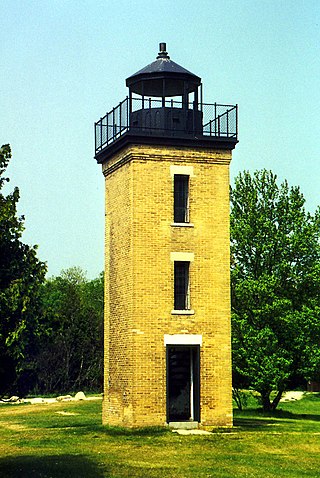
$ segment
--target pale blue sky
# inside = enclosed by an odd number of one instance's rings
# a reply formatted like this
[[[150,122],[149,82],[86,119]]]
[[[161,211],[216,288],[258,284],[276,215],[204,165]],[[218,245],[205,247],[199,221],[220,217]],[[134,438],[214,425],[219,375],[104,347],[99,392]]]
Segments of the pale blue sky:
[[[166,42],[168,51],[173,60],[202,78],[205,102],[239,104],[239,143],[235,150],[231,170],[232,178],[241,170],[272,169],[282,179],[287,178],[290,185],[299,185],[307,200],[306,207],[312,211],[320,204],[319,192],[320,158],[320,58],[320,0],[200,0],[196,1],[142,0],[1,0],[0,5],[1,28],[0,33],[1,69],[0,74],[0,143],[11,143],[13,155],[9,170],[11,180],[9,187],[19,186],[21,195],[18,211],[26,216],[24,241],[39,245],[39,257],[48,263],[49,276],[59,274],[62,269],[79,265],[93,278],[103,269],[104,182],[100,167],[94,161],[93,124],[127,95],[124,79],[156,59],[159,42]]]

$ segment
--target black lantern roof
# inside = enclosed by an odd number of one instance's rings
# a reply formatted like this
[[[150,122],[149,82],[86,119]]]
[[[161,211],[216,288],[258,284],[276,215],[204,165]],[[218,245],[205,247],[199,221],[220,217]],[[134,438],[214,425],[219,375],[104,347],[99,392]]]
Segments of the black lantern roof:
[[[166,50],[166,43],[160,43],[160,51],[156,60],[130,77],[126,79],[126,86],[134,93],[144,96],[167,97],[184,95],[195,91],[201,83],[201,78],[192,73],[171,60]]]

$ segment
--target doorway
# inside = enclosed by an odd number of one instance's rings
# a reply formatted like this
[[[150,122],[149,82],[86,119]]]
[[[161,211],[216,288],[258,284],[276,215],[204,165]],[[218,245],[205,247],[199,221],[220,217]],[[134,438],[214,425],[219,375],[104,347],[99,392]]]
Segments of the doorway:
[[[200,346],[167,345],[166,349],[167,357],[167,422],[186,421],[200,421]]]

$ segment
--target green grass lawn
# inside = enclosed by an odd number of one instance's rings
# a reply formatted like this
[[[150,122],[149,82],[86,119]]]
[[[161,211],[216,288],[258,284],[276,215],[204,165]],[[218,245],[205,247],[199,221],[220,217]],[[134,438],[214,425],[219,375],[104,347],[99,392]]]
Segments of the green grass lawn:
[[[101,426],[101,400],[34,405],[0,405],[0,478],[44,478],[161,477],[195,477],[199,478],[218,477],[291,477],[320,477],[320,394],[310,394],[300,401],[283,404],[273,415],[266,415],[256,409],[247,409],[242,412],[235,410],[234,426],[232,430],[216,430],[211,435],[195,436],[182,436],[164,429],[124,430]]]

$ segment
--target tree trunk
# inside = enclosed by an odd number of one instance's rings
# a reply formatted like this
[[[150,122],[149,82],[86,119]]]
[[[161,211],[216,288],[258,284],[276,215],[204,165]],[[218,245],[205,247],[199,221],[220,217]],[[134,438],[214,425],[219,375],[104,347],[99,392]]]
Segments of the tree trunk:
[[[272,406],[272,410],[275,410],[277,407],[279,403],[283,393],[283,389],[282,388],[277,391],[277,394],[273,401],[271,405]]]
[[[232,395],[235,402],[238,407],[238,409],[242,411],[243,409],[241,397],[240,391],[237,388],[233,387],[232,390]]]
[[[269,411],[273,408],[272,407],[270,400],[270,392],[261,392],[261,396],[262,402],[263,411]]]
[[[272,411],[276,410],[282,396],[283,390],[282,388],[278,390],[276,395],[273,401],[271,403],[270,398],[270,396],[271,392],[260,392],[261,394],[262,403],[263,411]]]

